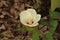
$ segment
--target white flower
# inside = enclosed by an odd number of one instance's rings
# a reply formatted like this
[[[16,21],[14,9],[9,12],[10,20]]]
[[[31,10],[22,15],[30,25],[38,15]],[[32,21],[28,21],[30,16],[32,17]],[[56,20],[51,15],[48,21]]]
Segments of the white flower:
[[[20,20],[22,24],[26,26],[33,27],[38,25],[38,21],[41,19],[41,15],[40,14],[36,14],[38,13],[33,9],[28,9],[26,10],[21,12],[20,15]]]

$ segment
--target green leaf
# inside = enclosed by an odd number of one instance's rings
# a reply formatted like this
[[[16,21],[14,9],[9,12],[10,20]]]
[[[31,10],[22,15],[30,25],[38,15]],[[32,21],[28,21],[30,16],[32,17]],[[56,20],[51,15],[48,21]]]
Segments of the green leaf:
[[[23,26],[22,28],[18,28],[14,30],[16,31],[20,31],[19,32],[24,30]]]
[[[36,0],[37,4],[39,3],[39,0]]]
[[[51,11],[53,11],[57,8],[60,7],[60,0],[51,0]]]
[[[47,34],[43,36],[43,40],[53,40],[53,38],[50,32],[48,33]]]
[[[46,20],[42,19],[39,21],[39,24],[44,25],[48,25],[48,22]]]
[[[56,20],[51,20],[50,23],[49,27],[50,25],[50,29],[49,34],[48,32],[45,36],[44,34],[43,40],[53,40],[52,34],[53,34],[57,26],[58,22]]]
[[[32,40],[39,40],[40,32],[39,30],[35,29],[33,31]]]
[[[60,20],[60,13],[58,12],[56,12],[52,11],[54,12],[50,11],[50,17],[51,19],[55,19]]]
[[[58,21],[54,20],[51,20],[50,23],[50,32],[53,34],[58,24]]]

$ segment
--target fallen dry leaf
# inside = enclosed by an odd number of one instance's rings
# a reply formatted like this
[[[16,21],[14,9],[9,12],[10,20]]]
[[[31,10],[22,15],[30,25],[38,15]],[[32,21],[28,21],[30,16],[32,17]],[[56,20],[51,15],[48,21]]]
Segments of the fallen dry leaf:
[[[1,34],[7,37],[14,37],[13,33],[9,30],[2,32]]]
[[[5,30],[6,29],[4,25],[2,24],[0,27],[0,29],[4,29]]]

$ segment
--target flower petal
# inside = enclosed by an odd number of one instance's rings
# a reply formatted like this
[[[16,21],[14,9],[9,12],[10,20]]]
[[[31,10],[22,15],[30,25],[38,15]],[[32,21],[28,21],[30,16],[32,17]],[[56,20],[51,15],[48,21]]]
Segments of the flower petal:
[[[28,10],[31,14],[36,15],[38,13],[34,10],[36,9],[27,9],[27,12]]]
[[[37,11],[36,13],[35,9],[27,9],[27,11],[31,14],[33,19],[35,20],[37,15]]]
[[[34,19],[34,24],[38,22],[41,18],[41,15],[39,14],[37,14],[37,16],[35,20]]]
[[[27,11],[22,11],[20,14],[20,21],[24,23],[26,23],[27,19],[32,19],[32,15]]]
[[[27,26],[31,27],[34,27],[38,25],[38,23],[30,25]]]
[[[24,11],[20,13],[20,20],[22,23],[25,22],[26,19],[24,18],[26,18],[25,13],[27,12]]]

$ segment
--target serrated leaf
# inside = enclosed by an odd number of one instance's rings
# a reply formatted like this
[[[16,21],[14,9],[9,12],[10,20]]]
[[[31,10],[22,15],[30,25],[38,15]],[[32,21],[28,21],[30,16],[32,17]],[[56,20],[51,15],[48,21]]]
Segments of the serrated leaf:
[[[58,12],[56,12],[52,11],[54,12],[50,11],[50,17],[51,19],[55,19],[60,20],[60,13]]]
[[[60,0],[51,0],[51,11],[53,11],[57,8],[60,7]]]

